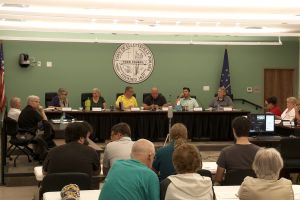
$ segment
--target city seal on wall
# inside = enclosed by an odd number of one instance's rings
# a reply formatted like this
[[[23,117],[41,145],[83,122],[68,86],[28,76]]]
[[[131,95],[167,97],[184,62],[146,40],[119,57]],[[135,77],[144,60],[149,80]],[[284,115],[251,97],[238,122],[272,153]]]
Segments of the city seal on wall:
[[[119,46],[114,55],[113,60],[113,65],[115,73],[117,74],[119,78],[128,83],[140,83],[144,81],[149,78],[154,68],[154,59],[153,55],[151,51],[147,46],[143,44],[138,44],[126,43]]]

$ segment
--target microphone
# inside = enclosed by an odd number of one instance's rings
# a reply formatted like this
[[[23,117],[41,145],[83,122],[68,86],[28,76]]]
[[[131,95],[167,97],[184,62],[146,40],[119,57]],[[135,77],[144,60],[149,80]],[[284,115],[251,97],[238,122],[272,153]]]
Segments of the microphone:
[[[174,107],[170,106],[168,107],[168,111],[167,115],[169,119],[172,119],[173,117],[173,108]]]

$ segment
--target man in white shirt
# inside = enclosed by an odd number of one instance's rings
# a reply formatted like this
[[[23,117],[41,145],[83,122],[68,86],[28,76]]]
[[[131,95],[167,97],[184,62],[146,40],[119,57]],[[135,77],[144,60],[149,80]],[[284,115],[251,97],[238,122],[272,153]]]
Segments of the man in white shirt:
[[[181,105],[181,106],[186,109],[183,110],[187,111],[192,111],[194,108],[199,107],[197,100],[194,98],[190,97],[190,89],[188,87],[184,87],[183,90],[182,94],[181,94],[179,99],[177,99],[177,104]]]
[[[112,142],[111,142],[107,144],[104,152],[103,165],[103,172],[106,176],[108,172],[111,167],[116,160],[126,159],[124,160],[130,159],[131,150],[134,143],[131,139],[130,137],[131,135],[131,131],[129,125],[126,123],[118,123],[111,128],[111,136]]]
[[[10,101],[10,107],[9,111],[7,115],[8,117],[17,121],[18,121],[19,116],[21,112],[21,99],[18,97],[12,97]]]

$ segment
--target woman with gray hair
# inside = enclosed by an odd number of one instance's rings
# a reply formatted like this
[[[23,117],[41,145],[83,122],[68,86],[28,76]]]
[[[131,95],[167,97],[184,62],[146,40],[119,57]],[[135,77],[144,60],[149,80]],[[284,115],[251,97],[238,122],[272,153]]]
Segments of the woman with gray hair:
[[[54,96],[52,99],[51,104],[50,102],[50,107],[59,107],[57,108],[65,107],[69,107],[69,101],[67,97],[68,93],[68,91],[67,90],[63,88],[59,88],[57,94],[57,96]]]
[[[287,120],[291,121],[295,119],[295,108],[297,101],[298,100],[294,97],[289,97],[286,99],[286,103],[287,107],[283,112],[281,115],[281,120]]]
[[[101,107],[102,109],[106,109],[106,102],[105,100],[101,95],[100,89],[96,88],[93,88],[92,93],[92,99],[91,106],[94,107]]]
[[[274,200],[294,200],[294,195],[292,187],[292,183],[289,179],[281,178],[278,180],[280,172],[283,167],[283,162],[282,158],[280,154],[276,149],[272,148],[267,149],[262,149],[258,151],[255,157],[252,167],[256,174],[257,178],[250,177],[246,177],[240,187],[238,194],[240,200],[263,200],[267,199]]]

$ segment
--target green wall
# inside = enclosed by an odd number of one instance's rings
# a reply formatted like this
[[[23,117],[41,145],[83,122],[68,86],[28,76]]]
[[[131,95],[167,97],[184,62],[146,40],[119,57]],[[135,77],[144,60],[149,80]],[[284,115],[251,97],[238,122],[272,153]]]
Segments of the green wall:
[[[88,92],[94,87],[99,87],[104,97],[107,101],[109,106],[114,103],[116,92],[123,92],[124,88],[127,84],[119,79],[113,70],[112,61],[113,55],[119,44],[78,43],[40,42],[11,41],[4,41],[4,51],[6,72],[5,76],[6,86],[6,90],[8,98],[16,95],[21,97],[24,105],[27,95],[34,94],[40,96],[43,103],[45,91],[55,91],[60,87],[66,87],[69,91],[69,99],[73,108],[78,108],[80,104],[80,94],[83,92]],[[158,86],[167,99],[171,94],[173,99],[180,93],[183,86],[190,86],[192,94],[196,95],[198,100],[206,107],[211,99],[217,88],[219,81],[225,46],[185,45],[148,45],[155,57],[155,67],[153,72],[149,79],[142,83],[133,85],[138,96],[138,102],[142,103],[142,93],[150,90],[151,86]],[[263,104],[263,68],[295,68],[298,75],[298,60],[299,54],[298,41],[284,41],[284,45],[280,46],[227,46],[229,56],[232,90],[236,98],[244,98],[261,105]],[[38,67],[20,68],[18,64],[18,57],[20,53],[27,53],[36,60],[42,61],[42,67]],[[252,93],[246,93],[246,86],[256,87],[259,91]],[[211,90],[208,93],[202,90],[203,85],[209,85]],[[53,61],[53,68],[46,68],[46,61]],[[253,108],[237,104],[237,106],[248,110]],[[298,77],[297,80],[295,95],[298,90]]]

